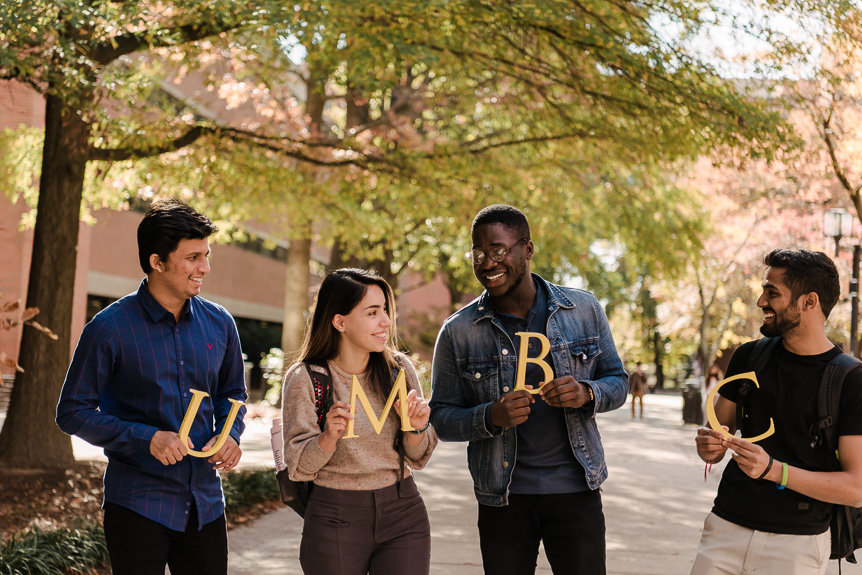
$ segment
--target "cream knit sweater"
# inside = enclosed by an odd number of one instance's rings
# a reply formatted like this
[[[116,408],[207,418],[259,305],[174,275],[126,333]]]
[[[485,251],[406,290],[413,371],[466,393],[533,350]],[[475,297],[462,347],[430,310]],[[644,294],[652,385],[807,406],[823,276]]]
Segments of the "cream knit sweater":
[[[282,400],[283,431],[285,458],[291,479],[298,481],[312,481],[318,485],[340,490],[375,490],[394,484],[398,479],[400,457],[393,447],[394,435],[400,432],[400,418],[393,408],[386,420],[380,435],[376,434],[364,410],[358,402],[354,423],[356,438],[339,439],[334,452],[330,454],[319,448],[318,437],[321,432],[318,426],[311,380],[304,364],[295,364],[286,374]],[[423,469],[438,441],[436,433],[429,426],[420,445],[412,446],[404,437],[405,459],[405,476],[410,476],[411,469]],[[333,400],[348,402],[352,375],[344,372],[331,360],[327,362],[332,379]],[[386,398],[381,398],[365,384],[366,374],[356,374],[378,418],[381,414]],[[405,373],[408,390],[415,389],[422,395],[415,369],[405,356],[399,355]]]

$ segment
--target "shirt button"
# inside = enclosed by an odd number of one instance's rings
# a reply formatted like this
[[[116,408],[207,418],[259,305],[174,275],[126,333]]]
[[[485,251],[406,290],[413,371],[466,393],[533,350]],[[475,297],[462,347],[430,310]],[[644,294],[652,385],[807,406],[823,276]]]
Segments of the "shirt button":
[[[503,355],[508,355],[508,353],[509,353],[507,349],[503,349],[502,352]]]
[[[179,329],[177,328],[174,329],[175,333],[178,333],[179,331]]]
[[[185,392],[183,394],[184,397],[187,397],[188,394]]]
[[[474,375],[474,377],[478,379],[479,378],[481,377],[481,373],[477,372]]]
[[[508,392],[509,391],[509,387],[508,386],[504,386],[503,389],[504,392]]]
[[[180,363],[180,365],[184,365],[184,361],[181,360]]]
[[[508,461],[504,461],[503,463],[503,467],[506,468],[507,468],[509,464],[508,465]]]
[[[190,506],[191,504],[191,502],[187,502],[187,506]]]
[[[187,514],[190,512],[187,510],[183,513]]]

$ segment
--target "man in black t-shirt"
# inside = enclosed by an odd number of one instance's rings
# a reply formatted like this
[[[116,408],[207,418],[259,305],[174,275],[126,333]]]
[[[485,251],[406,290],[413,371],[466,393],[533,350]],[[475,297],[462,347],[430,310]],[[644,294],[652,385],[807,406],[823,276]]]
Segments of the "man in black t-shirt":
[[[828,449],[822,445],[811,446],[809,428],[817,419],[817,393],[826,365],[842,351],[826,338],[825,321],[840,296],[839,276],[833,262],[822,252],[775,250],[766,256],[767,271],[757,304],[764,313],[761,331],[765,336],[781,338],[756,376],[760,388],[752,386],[745,404],[747,415],[744,433],[748,438],[766,433],[774,421],[774,433],[754,443],[707,428],[698,429],[696,441],[698,455],[706,462],[716,463],[730,448],[732,459],[725,468],[712,511],[707,517],[692,575],[758,573],[825,574],[830,554],[829,521],[833,503],[862,507],[862,370],[853,370],[846,378],[841,397],[841,416],[838,423],[838,452],[843,471],[830,473]],[[741,381],[737,380],[720,387],[714,409],[718,420],[732,435],[736,430],[736,404]],[[752,370],[749,361],[755,342],[742,345],[732,357],[727,373],[728,377]]]

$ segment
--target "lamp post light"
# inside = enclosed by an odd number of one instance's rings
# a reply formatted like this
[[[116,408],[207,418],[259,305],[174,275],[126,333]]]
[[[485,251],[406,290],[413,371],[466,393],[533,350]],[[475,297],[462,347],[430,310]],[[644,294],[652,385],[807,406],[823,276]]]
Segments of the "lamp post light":
[[[826,237],[833,237],[835,241],[835,256],[837,257],[839,253],[839,242],[842,237],[850,236],[852,232],[853,217],[851,213],[842,208],[833,208],[824,212],[823,230]]]
[[[835,255],[837,259],[839,251],[839,243],[842,236],[848,236],[852,235],[853,215],[846,210],[839,208],[833,208],[824,212],[824,235],[835,239]],[[851,303],[850,354],[858,358],[857,340],[858,328],[858,289],[860,254],[860,245],[856,244],[853,251],[853,272],[849,292]]]

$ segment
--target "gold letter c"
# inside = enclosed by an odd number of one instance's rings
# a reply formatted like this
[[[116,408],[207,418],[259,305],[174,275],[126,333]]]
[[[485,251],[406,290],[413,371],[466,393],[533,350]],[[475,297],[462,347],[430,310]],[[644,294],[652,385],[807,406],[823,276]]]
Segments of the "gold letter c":
[[[753,381],[756,387],[760,388],[755,373],[752,371],[733,376],[725,379],[718,383],[710,392],[707,398],[707,416],[711,428],[716,431],[723,434],[726,438],[732,436],[729,432],[723,429],[715,414],[714,403],[714,397],[717,392],[724,384],[741,379],[747,379]],[[774,421],[770,417],[770,425],[768,431],[755,437],[747,438],[743,437],[739,439],[753,443],[759,441],[768,437],[775,433]]]

